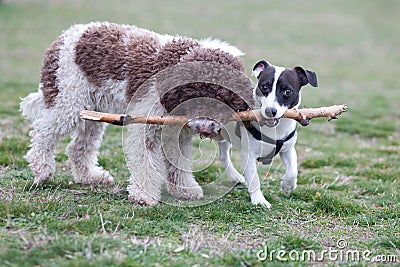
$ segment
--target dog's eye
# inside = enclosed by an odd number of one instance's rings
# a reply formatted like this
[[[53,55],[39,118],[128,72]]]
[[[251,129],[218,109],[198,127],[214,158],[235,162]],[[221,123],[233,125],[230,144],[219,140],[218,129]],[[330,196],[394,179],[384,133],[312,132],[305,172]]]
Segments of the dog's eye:
[[[270,84],[266,83],[268,84],[263,84],[259,86],[260,90],[264,93],[268,92],[271,87]]]
[[[286,96],[290,96],[292,94],[292,90],[288,88],[287,88],[283,90],[283,95]]]

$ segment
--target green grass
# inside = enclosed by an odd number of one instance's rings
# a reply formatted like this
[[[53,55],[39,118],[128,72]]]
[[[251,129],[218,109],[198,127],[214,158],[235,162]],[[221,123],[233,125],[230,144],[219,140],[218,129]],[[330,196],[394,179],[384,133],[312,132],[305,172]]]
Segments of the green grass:
[[[189,2],[181,0],[166,3],[160,0],[150,1],[20,1],[0,1],[0,261],[0,266],[295,266],[313,265],[317,262],[267,260],[262,262],[255,255],[266,246],[271,250],[299,251],[311,249],[317,252],[336,247],[338,239],[346,239],[349,249],[370,250],[373,254],[396,255],[400,261],[400,99],[397,77],[400,72],[398,21],[399,2],[395,0],[315,1],[207,1]],[[225,175],[221,164],[216,161],[207,168],[195,173],[196,179],[207,187],[206,205],[189,207],[161,204],[154,207],[135,207],[129,202],[126,190],[128,172],[122,147],[122,129],[114,126],[108,127],[100,152],[99,163],[111,172],[116,179],[112,187],[85,187],[73,183],[65,151],[69,138],[60,143],[56,156],[57,168],[54,181],[48,181],[36,188],[32,186],[33,177],[24,157],[29,145],[29,125],[20,117],[19,98],[36,91],[43,52],[58,35],[72,23],[106,20],[121,23],[134,24],[160,32],[186,35],[198,38],[214,36],[234,44],[247,53],[244,57],[248,73],[256,60],[265,59],[278,65],[289,66],[301,65],[317,72],[320,88],[303,87],[303,104],[309,107],[346,103],[351,109],[337,121],[313,120],[309,127],[300,127],[297,147],[299,164],[298,189],[289,195],[279,192],[279,180],[285,170],[279,158],[270,166],[259,166],[263,192],[273,206],[271,210],[252,206],[245,185],[233,187],[223,182]],[[215,157],[215,144],[197,138],[194,142],[194,157],[197,167],[203,167]],[[347,266],[365,266],[368,262],[342,262]],[[225,190],[226,195],[213,200],[211,194]],[[239,167],[238,151],[233,152],[233,162]],[[338,262],[327,260],[322,265],[335,266]]]

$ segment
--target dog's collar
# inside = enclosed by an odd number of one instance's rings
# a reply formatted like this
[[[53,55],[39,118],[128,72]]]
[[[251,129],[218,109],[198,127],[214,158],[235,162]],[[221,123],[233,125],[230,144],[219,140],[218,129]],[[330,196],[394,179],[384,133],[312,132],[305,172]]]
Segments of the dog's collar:
[[[257,140],[265,142],[276,146],[275,147],[274,149],[271,153],[264,157],[260,157],[256,159],[264,164],[270,164],[272,160],[273,157],[277,155],[280,151],[285,142],[289,141],[292,137],[293,138],[297,131],[297,123],[295,128],[285,139],[281,139],[275,140],[265,135],[255,127],[255,126],[248,122],[245,122],[244,125],[248,132]]]

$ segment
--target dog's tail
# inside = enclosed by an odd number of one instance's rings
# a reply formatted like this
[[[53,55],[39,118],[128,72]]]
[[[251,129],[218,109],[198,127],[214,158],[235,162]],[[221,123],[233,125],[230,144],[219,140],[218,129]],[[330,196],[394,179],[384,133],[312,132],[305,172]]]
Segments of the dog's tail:
[[[27,96],[26,97],[21,99],[20,107],[20,111],[24,117],[32,121],[34,121],[38,118],[42,117],[45,108],[44,105],[44,96],[42,90],[39,89],[38,92],[32,93],[31,93]]]

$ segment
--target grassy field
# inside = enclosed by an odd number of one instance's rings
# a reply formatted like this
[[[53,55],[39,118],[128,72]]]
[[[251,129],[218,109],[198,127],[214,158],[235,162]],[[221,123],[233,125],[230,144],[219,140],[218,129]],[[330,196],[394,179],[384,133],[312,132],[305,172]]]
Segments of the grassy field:
[[[153,1],[60,0],[56,1],[5,0],[0,3],[0,266],[248,266],[269,265],[274,266],[333,265],[360,266],[370,264],[374,256],[382,255],[388,264],[400,258],[400,93],[396,78],[400,73],[399,0],[271,1]],[[300,65],[318,72],[320,88],[303,87],[303,104],[309,107],[345,103],[350,106],[350,111],[336,121],[314,120],[309,127],[300,128],[297,148],[299,159],[298,189],[288,196],[279,191],[279,180],[285,169],[278,158],[269,169],[259,166],[263,192],[274,207],[270,210],[252,206],[246,188],[239,185],[221,199],[200,207],[182,207],[163,204],[151,208],[133,207],[128,200],[126,189],[128,173],[121,145],[121,128],[109,126],[101,149],[100,162],[117,179],[113,187],[85,187],[71,183],[72,179],[64,152],[68,139],[58,147],[56,181],[45,183],[38,188],[31,188],[33,177],[23,157],[29,146],[29,126],[18,113],[19,98],[37,89],[42,53],[60,33],[72,24],[100,20],[134,24],[160,32],[181,34],[199,38],[214,36],[228,41],[246,52],[244,58],[248,72],[256,60],[265,59],[277,65],[290,66]],[[325,250],[336,250],[337,254],[318,260],[295,260],[296,254],[306,250],[321,253]],[[221,165],[217,163],[195,174],[203,184],[224,172]],[[367,253],[369,259],[351,260],[338,256],[351,250]],[[277,257],[277,252],[263,261],[259,259],[273,251],[287,251],[282,260]],[[205,153],[214,153],[212,144],[205,143]],[[380,257],[372,264],[381,265]]]

